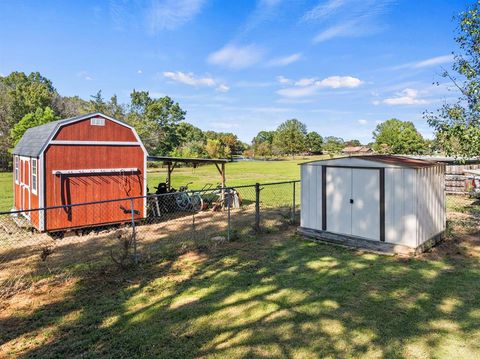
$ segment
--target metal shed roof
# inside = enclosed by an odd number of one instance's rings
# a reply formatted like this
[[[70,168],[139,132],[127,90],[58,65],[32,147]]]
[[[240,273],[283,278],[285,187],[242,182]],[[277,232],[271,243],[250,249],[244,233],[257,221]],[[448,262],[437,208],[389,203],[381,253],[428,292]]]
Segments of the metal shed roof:
[[[418,168],[423,168],[436,166],[443,165],[443,164],[433,161],[421,159],[412,158],[404,156],[390,155],[358,155],[360,156],[343,157],[321,160],[305,162],[300,165],[311,163],[329,161],[342,160],[349,158],[356,159],[365,160],[382,163],[390,165],[394,165],[403,167]]]
[[[46,124],[27,129],[23,136],[13,150],[13,154],[18,155],[34,157],[38,157],[42,151],[57,131],[60,126],[73,122],[95,116],[99,116],[108,117],[99,112],[94,112],[73,117],[50,122]],[[115,120],[121,123],[123,121]]]
[[[154,161],[168,163],[178,162],[198,164],[199,163],[203,163],[218,164],[232,162],[231,160],[227,159],[202,158],[188,158],[178,157],[158,156],[148,156],[147,159],[149,161]]]

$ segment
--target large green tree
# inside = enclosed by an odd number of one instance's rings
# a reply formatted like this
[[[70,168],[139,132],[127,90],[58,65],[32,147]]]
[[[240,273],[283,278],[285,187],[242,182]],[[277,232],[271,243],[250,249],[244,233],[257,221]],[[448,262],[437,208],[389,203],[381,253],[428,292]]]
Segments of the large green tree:
[[[323,138],[317,132],[313,131],[307,133],[306,138],[306,147],[309,152],[313,154],[321,154],[323,149]]]
[[[29,113],[34,113],[38,108],[42,109],[52,105],[53,99],[58,95],[55,90],[51,81],[41,75],[37,72],[33,72],[28,75],[22,72],[13,72],[4,77],[0,76],[0,166],[4,168],[8,168],[11,162],[11,157],[8,151],[12,148],[11,132],[16,123]]]
[[[167,96],[159,98],[152,98],[147,91],[134,91],[131,94],[131,98],[130,111],[128,115],[128,122],[134,126],[142,139],[149,153],[153,155],[167,155],[180,145],[179,136],[177,132],[177,125],[184,120],[186,113],[180,106],[180,105]]]
[[[416,129],[413,123],[409,121],[402,121],[394,118],[378,124],[373,133],[374,140],[373,149],[379,153],[398,154],[421,154],[425,152],[426,148],[425,142],[421,134]]]
[[[461,97],[454,103],[446,103],[434,113],[430,112],[425,113],[428,122],[435,130],[437,139],[441,146],[448,155],[461,156],[465,157],[480,156],[480,1],[474,4],[458,17],[459,24],[458,33],[455,39],[459,46],[459,50],[455,53],[452,71],[444,71],[442,76],[450,80],[459,91]]]
[[[44,108],[51,105],[56,92],[51,81],[44,77],[39,72],[33,72],[28,75],[22,72],[13,72],[7,76],[0,78],[0,83],[6,87],[7,94],[10,99],[10,107],[8,117],[8,121],[12,126],[27,114],[35,112],[39,108]]]
[[[337,154],[341,152],[341,150],[345,147],[345,143],[343,139],[339,137],[332,136],[328,136],[324,138],[323,150],[328,153],[331,154]]]
[[[272,156],[273,152],[273,142],[275,134],[275,131],[261,131],[252,139],[252,148],[254,156],[267,157]]]
[[[37,108],[34,112],[26,114],[20,121],[15,124],[11,131],[11,136],[13,144],[17,144],[27,129],[37,126],[39,126],[58,119],[54,112],[48,105],[45,109]]]
[[[302,152],[306,150],[306,141],[307,129],[305,124],[296,119],[291,119],[281,123],[275,132],[273,143],[281,152],[282,154],[291,155],[293,156]]]

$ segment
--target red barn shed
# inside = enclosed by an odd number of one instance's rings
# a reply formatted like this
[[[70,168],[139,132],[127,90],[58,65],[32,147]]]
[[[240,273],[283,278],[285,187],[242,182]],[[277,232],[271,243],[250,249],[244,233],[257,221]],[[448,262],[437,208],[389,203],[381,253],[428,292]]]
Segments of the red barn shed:
[[[22,215],[31,221],[32,225],[40,231],[52,231],[122,222],[131,220],[131,200],[77,206],[69,206],[53,209],[34,211],[26,211],[30,209],[70,205],[70,204],[146,196],[146,164],[147,152],[134,128],[123,122],[100,113],[92,113],[53,122],[28,129],[13,151],[14,159],[14,210],[23,210]],[[146,198],[133,199],[136,218],[144,218],[146,213]]]

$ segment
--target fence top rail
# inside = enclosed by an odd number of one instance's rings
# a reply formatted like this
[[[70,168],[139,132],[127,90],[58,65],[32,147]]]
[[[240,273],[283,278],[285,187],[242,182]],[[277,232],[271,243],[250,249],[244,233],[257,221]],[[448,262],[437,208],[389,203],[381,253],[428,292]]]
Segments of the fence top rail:
[[[254,188],[258,185],[261,186],[282,185],[280,184],[297,183],[301,180],[292,180],[290,181],[274,182],[235,186],[227,186],[222,188],[220,187],[207,189],[191,190],[180,192],[172,192],[160,194],[149,194],[142,196],[129,197],[96,201],[85,202],[68,204],[28,209],[7,211],[0,211],[0,215],[9,215],[33,212],[38,211],[43,211],[57,209],[67,209],[80,206],[100,204],[135,200],[153,198],[160,198],[177,195],[182,193],[189,194],[210,193],[214,192],[229,191],[235,190],[239,188]]]

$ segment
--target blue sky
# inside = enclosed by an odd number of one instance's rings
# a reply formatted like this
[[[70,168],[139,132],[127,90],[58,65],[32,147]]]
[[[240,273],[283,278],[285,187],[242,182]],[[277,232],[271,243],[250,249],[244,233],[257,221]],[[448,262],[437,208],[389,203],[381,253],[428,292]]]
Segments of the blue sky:
[[[451,67],[451,51],[457,49],[453,38],[456,25],[452,18],[466,7],[469,2],[452,0],[310,0],[114,0],[102,2],[90,1],[0,1],[0,74],[5,75],[12,71],[39,71],[54,82],[55,87],[63,95],[78,95],[86,99],[101,89],[106,98],[116,93],[125,103],[132,89],[147,90],[154,96],[169,95],[187,110],[187,121],[205,130],[232,131],[248,143],[259,130],[276,128],[284,119],[297,118],[324,136],[332,135],[369,142],[376,124],[393,117],[414,122],[422,134],[431,137],[431,131],[422,116],[423,111],[437,108],[445,101],[452,101],[457,94],[439,75],[443,68]],[[433,81],[440,81],[441,86],[432,86]]]

